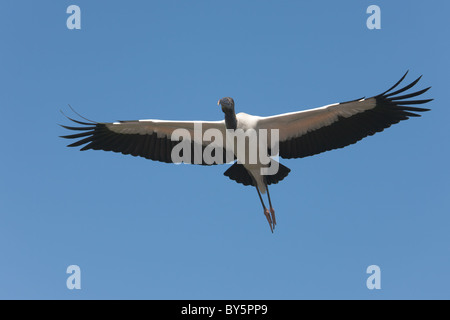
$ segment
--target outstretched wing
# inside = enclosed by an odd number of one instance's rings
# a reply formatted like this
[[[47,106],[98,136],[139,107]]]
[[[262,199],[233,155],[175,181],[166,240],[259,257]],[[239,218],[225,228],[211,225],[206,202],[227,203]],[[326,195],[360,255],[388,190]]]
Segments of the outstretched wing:
[[[300,158],[347,146],[375,133],[380,132],[394,124],[406,119],[421,116],[417,113],[431,110],[411,106],[429,102],[434,99],[416,100],[406,100],[420,95],[431,89],[429,87],[419,91],[403,95],[399,95],[417,84],[421,77],[399,90],[392,92],[406,77],[407,72],[393,87],[381,94],[367,99],[361,99],[335,104],[313,109],[261,118],[258,123],[258,129],[278,129],[280,142],[279,147],[279,155],[284,158]]]
[[[138,156],[153,160],[169,163],[173,163],[172,156],[172,150],[180,142],[181,138],[172,141],[172,136],[176,129],[184,129],[189,135],[190,139],[186,139],[190,146],[190,161],[185,161],[186,163],[207,165],[214,164],[224,164],[229,159],[235,159],[234,154],[228,152],[228,155],[223,143],[219,143],[223,151],[223,156],[221,160],[217,159],[214,163],[206,163],[203,156],[199,157],[198,154],[202,155],[206,147],[210,145],[210,153],[214,158],[215,154],[214,141],[204,141],[203,136],[204,132],[209,129],[216,129],[215,133],[222,136],[224,142],[226,129],[224,121],[175,121],[153,120],[122,121],[111,123],[86,122],[79,121],[68,117],[72,121],[80,125],[76,127],[60,125],[68,130],[81,131],[80,133],[62,136],[62,138],[71,139],[79,139],[75,142],[67,146],[72,147],[84,146],[79,150],[83,151],[91,149],[118,152],[134,156]],[[181,148],[179,156],[184,157],[184,150]],[[200,139],[195,139],[194,130],[196,135],[200,135]]]

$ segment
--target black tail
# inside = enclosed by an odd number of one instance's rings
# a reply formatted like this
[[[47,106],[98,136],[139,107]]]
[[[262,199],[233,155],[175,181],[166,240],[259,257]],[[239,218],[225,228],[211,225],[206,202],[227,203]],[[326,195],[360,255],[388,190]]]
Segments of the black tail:
[[[246,186],[256,186],[253,179],[249,173],[241,163],[237,162],[234,164],[224,172],[224,175],[237,182],[245,185]],[[266,175],[265,178],[267,185],[276,184],[284,179],[288,175],[291,170],[285,166],[278,162],[279,167],[277,173],[273,175]],[[270,160],[273,161],[275,160]]]

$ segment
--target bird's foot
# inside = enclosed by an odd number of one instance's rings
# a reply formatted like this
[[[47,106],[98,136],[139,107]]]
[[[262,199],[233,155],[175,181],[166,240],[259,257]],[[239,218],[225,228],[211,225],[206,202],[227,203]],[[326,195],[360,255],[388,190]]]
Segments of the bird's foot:
[[[273,230],[275,227],[276,223],[275,212],[273,208],[271,207],[270,206],[270,211],[273,224]]]
[[[273,232],[273,225],[274,227],[272,220],[271,215],[268,209],[266,207],[264,210],[264,214],[266,217],[270,227],[272,234]]]

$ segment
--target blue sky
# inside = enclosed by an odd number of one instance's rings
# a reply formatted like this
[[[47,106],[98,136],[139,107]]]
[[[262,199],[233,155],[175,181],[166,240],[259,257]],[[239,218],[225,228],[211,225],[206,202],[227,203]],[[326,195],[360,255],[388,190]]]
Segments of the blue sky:
[[[448,299],[450,280],[449,130],[448,83],[450,47],[448,40],[448,2],[398,1],[226,1],[77,1],[1,1],[0,6],[0,88],[2,161],[0,187],[0,298],[30,299],[372,299]],[[434,99],[424,117],[406,121],[350,147],[303,159],[281,161],[293,171],[283,182],[270,188],[278,224],[274,235],[269,232],[255,189],[238,185],[222,175],[228,166],[176,166],[108,152],[93,151],[81,152],[65,146],[68,142],[57,137],[67,133],[56,124],[69,124],[59,111],[69,112],[68,104],[87,117],[101,122],[146,118],[184,120],[220,120],[224,116],[215,103],[224,96],[234,97],[237,111],[264,116],[305,109],[382,93],[410,69],[409,80],[424,74],[418,88],[433,87],[425,96]],[[81,269],[81,290],[66,289],[66,267],[77,264]],[[366,267],[377,264],[381,269],[381,290],[366,289]],[[67,7],[73,3],[81,7],[81,30],[66,29]],[[381,7],[381,30],[368,30],[366,8],[373,3]]]

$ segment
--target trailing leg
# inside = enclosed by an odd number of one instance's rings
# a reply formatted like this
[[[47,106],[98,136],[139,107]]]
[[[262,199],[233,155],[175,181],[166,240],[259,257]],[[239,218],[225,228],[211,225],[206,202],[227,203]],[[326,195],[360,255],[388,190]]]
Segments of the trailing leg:
[[[274,225],[269,211],[266,207],[264,203],[259,190],[257,186],[256,185],[256,189],[262,205],[263,206],[264,214],[265,215],[270,227],[272,234],[273,232]]]

